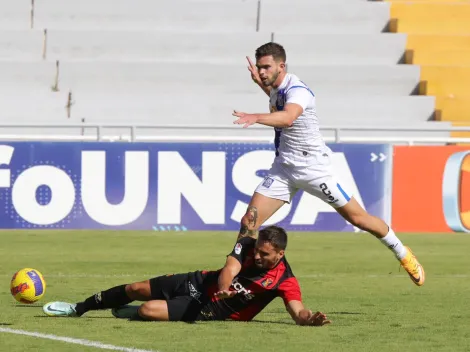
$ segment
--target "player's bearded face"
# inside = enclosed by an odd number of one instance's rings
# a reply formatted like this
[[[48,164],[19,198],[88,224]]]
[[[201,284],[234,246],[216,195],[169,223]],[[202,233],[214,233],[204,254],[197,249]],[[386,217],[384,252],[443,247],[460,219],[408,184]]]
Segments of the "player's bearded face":
[[[266,86],[270,86],[274,84],[278,78],[282,70],[282,64],[275,61],[272,56],[265,56],[258,59],[256,65],[258,68],[258,72],[263,85]]]
[[[270,242],[257,242],[255,249],[255,256],[254,258],[256,266],[260,268],[267,269],[273,268],[282,258],[285,255],[283,250],[278,251]]]

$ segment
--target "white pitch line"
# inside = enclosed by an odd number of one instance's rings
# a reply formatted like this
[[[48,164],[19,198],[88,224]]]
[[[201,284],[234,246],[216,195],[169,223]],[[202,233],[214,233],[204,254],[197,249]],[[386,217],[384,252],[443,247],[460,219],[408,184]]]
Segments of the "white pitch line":
[[[74,344],[102,349],[119,351],[130,352],[159,352],[157,351],[147,350],[117,346],[108,344],[104,344],[99,342],[82,339],[78,339],[74,338],[58,336],[50,334],[46,334],[35,332],[31,332],[23,330],[6,328],[0,328],[0,332],[22,335],[35,337],[44,339],[48,339],[58,341]]]

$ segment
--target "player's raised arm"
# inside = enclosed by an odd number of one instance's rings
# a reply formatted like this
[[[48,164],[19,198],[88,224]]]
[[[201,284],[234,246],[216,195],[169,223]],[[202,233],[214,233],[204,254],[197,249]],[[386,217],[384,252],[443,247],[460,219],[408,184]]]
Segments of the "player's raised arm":
[[[270,96],[270,92],[272,88],[273,87],[268,86],[264,86],[258,72],[258,69],[254,63],[253,65],[253,63],[249,57],[250,56],[246,56],[246,58],[248,62],[248,70],[250,71],[252,80],[269,96]]]
[[[315,314],[310,310],[306,309],[301,301],[292,300],[287,303],[286,308],[297,325],[321,326],[332,323],[331,322],[326,315],[320,312],[316,312]]]

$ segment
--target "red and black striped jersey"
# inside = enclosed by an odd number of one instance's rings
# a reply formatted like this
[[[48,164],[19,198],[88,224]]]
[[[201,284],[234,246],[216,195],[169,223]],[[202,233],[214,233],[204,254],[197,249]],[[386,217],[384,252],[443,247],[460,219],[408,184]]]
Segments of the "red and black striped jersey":
[[[301,293],[299,284],[292,271],[285,257],[283,257],[275,267],[271,269],[263,269],[256,266],[254,261],[255,245],[256,240],[252,238],[242,238],[236,244],[233,250],[229,255],[234,257],[241,263],[242,267],[240,272],[233,280],[230,289],[238,292],[234,297],[227,299],[218,299],[213,294],[218,291],[218,277],[221,270],[202,272],[202,282],[206,296],[211,302],[206,305],[201,313],[206,318],[215,320],[228,319],[244,321],[250,321],[269,304],[273,300],[277,297],[281,297],[286,305],[289,301],[294,300],[301,301]]]

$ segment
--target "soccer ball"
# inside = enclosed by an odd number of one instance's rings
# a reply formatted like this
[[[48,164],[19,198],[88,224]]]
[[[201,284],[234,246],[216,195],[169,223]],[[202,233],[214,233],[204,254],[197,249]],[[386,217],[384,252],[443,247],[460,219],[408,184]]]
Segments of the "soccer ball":
[[[13,297],[19,302],[27,304],[30,304],[35,302],[42,298],[45,292],[46,286],[45,280],[40,272],[34,269],[28,268],[24,268],[14,274],[11,280],[10,287],[10,291]]]

